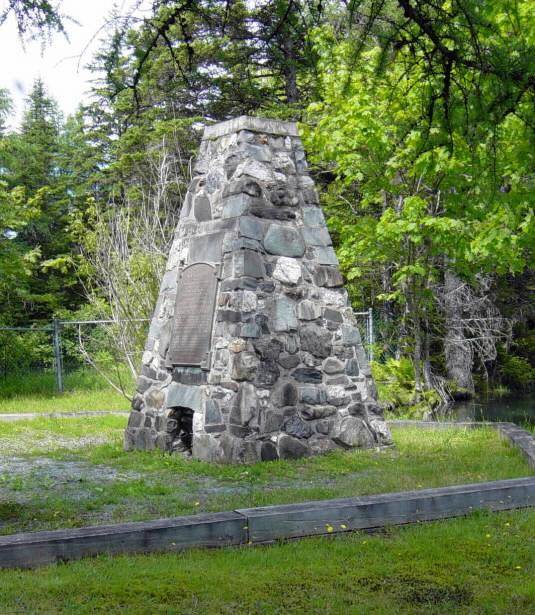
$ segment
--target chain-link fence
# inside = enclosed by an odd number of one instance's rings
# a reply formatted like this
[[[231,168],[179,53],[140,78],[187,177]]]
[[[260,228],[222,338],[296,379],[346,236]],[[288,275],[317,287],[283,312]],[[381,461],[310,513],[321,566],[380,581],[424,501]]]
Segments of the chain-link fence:
[[[80,379],[100,376],[103,382],[109,380],[121,389],[121,381],[128,381],[127,387],[131,387],[132,371],[139,367],[142,349],[149,323],[148,319],[129,321],[101,320],[86,320],[66,321],[57,319],[49,323],[32,326],[0,327],[0,387],[5,391],[19,385],[22,392],[32,388],[54,391],[61,393],[75,387]]]
[[[131,380],[134,372],[139,369],[142,350],[150,320],[144,319],[126,321],[106,320],[81,320],[69,321],[56,319],[45,325],[8,327],[0,327],[0,378],[5,382],[10,379],[17,382],[24,390],[31,380],[39,381],[42,387],[61,393],[75,387],[78,379],[73,374],[99,375],[105,383],[108,379],[122,389],[121,380]],[[355,312],[368,358],[373,361],[374,328],[373,311],[369,310]]]

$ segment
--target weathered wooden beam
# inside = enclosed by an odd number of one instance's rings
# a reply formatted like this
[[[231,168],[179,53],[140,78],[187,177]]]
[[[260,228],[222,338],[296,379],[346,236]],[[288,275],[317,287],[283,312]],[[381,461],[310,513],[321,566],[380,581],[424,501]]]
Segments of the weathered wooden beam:
[[[249,530],[249,540],[253,543],[330,533],[372,528],[461,516],[479,509],[498,511],[535,505],[535,477],[522,478],[432,489],[350,498],[309,502],[298,504],[236,510],[246,517]]]
[[[242,544],[247,542],[246,520],[241,514],[233,512],[221,512],[172,518],[146,522],[135,522],[122,524],[19,534],[0,537],[0,568],[31,568],[47,564],[78,559],[105,553],[110,554],[181,550],[194,547],[216,547]]]
[[[501,435],[510,441],[512,445],[518,448],[524,456],[531,468],[535,469],[535,439],[532,434],[513,423],[505,422],[500,423],[496,423],[496,427]]]

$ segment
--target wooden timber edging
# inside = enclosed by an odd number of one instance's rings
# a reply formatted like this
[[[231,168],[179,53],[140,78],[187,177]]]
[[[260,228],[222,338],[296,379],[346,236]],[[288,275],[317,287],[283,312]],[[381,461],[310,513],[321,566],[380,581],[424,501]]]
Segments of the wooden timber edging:
[[[193,515],[153,521],[17,534],[0,537],[0,568],[29,568],[101,554],[142,553],[162,551],[176,551],[197,547],[215,547],[265,543],[277,540],[346,532],[462,516],[477,510],[499,511],[535,506],[535,476],[529,477],[377,495],[306,502],[295,504],[239,509],[234,511]],[[511,423],[492,424],[530,459],[535,447],[535,439],[531,434]],[[474,428],[475,423],[442,425]],[[419,426],[419,422],[404,422],[404,426]]]

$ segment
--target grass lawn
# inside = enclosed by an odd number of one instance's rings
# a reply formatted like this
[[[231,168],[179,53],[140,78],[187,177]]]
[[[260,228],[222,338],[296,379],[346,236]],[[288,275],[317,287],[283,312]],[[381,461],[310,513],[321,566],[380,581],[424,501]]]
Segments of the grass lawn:
[[[44,413],[91,410],[129,410],[129,402],[125,397],[114,390],[96,373],[88,369],[65,374],[64,381],[65,392],[59,395],[55,389],[55,377],[53,372],[28,373],[15,375],[11,375],[0,378],[0,413],[17,413],[40,412]],[[134,389],[131,379],[123,370],[124,389],[130,394]]]
[[[101,557],[29,571],[0,571],[0,612],[35,613],[151,613],[232,614],[335,613],[375,614],[408,613],[527,614],[535,612],[535,545],[534,540],[535,510],[527,509],[522,511],[474,514],[465,518],[393,528],[377,534],[356,533],[327,538],[315,538],[263,547],[247,547],[142,556]]]
[[[122,435],[127,417],[106,416],[64,419],[41,418],[0,424],[0,533],[9,533],[156,518],[211,511],[405,490],[525,476],[531,473],[520,453],[490,429],[420,430],[416,428],[396,428],[393,433],[396,446],[385,450],[338,451],[331,454],[307,459],[236,466],[219,466],[156,452],[123,452]]]

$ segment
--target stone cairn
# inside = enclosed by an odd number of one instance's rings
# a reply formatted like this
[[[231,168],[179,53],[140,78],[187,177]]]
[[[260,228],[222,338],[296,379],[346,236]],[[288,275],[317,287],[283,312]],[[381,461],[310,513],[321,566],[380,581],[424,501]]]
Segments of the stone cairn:
[[[250,462],[315,455],[337,448],[369,447],[391,443],[390,435],[376,400],[376,391],[313,182],[308,173],[304,150],[294,123],[244,117],[206,127],[190,188],[185,198],[150,329],[125,438],[125,449],[159,449],[190,454],[195,458],[215,462]]]

